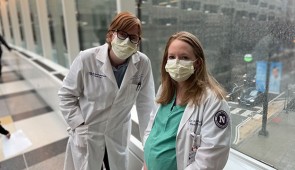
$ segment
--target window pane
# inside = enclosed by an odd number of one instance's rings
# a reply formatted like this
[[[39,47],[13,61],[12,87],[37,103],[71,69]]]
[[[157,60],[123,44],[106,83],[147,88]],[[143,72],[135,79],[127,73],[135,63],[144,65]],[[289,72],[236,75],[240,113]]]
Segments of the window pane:
[[[21,42],[21,46],[25,48],[26,48],[26,44],[24,38],[24,34],[23,25],[21,11],[20,1],[16,1],[17,13],[19,24],[20,34]]]
[[[40,28],[39,24],[38,15],[37,11],[36,0],[29,0],[30,12],[32,24],[33,35],[35,46],[35,52],[38,54],[43,55],[43,52],[41,40]]]
[[[52,50],[53,61],[63,66],[68,67],[69,63],[66,53],[66,44],[64,22],[63,18],[62,5],[60,0],[47,0],[49,26],[51,40],[53,49]]]
[[[142,43],[143,51],[151,59],[156,87],[160,86],[160,67],[165,46],[168,39],[173,33],[180,31],[189,31],[198,37],[204,46],[209,69],[214,76],[228,91],[228,100],[230,107],[233,126],[232,131],[232,147],[237,150],[263,162],[270,164],[279,169],[295,169],[294,153],[295,123],[295,71],[295,29],[295,5],[293,1],[267,1],[263,2],[256,0],[237,0],[244,3],[232,3],[225,1],[191,0],[175,1],[174,8],[169,7],[171,1],[153,0],[144,2],[141,7],[143,30],[143,38]],[[267,99],[263,94],[267,90]],[[244,101],[243,96],[248,96]],[[265,80],[269,76],[268,82]]]
[[[84,0],[76,0],[77,10],[78,31],[79,33],[80,49],[83,50],[92,47],[100,45],[105,43],[106,34],[107,32],[108,26],[113,18],[116,14],[116,1],[106,1],[88,0],[86,4]]]
[[[249,3],[252,5],[258,5],[259,0],[249,0]]]
[[[10,12],[9,3],[7,3],[7,10],[8,20],[9,26],[11,37],[11,42],[14,43],[15,43],[14,37],[12,24],[12,20]]]

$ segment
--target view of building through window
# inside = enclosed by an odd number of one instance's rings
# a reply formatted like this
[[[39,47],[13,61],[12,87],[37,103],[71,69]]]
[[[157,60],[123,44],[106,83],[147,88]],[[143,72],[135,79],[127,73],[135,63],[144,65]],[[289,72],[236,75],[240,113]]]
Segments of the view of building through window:
[[[227,89],[233,127],[232,132],[232,148],[280,169],[286,169],[284,159],[290,160],[295,150],[290,150],[294,136],[294,103],[295,63],[294,59],[295,19],[295,3],[291,0],[270,0],[266,1],[260,0],[233,0],[213,1],[203,0],[151,1],[147,0],[141,2],[141,9],[144,34],[142,46],[144,51],[152,60],[154,75],[157,87],[160,83],[160,63],[168,37],[175,32],[185,30],[198,36],[204,47],[210,71],[219,82]],[[272,78],[276,75],[276,79]]]

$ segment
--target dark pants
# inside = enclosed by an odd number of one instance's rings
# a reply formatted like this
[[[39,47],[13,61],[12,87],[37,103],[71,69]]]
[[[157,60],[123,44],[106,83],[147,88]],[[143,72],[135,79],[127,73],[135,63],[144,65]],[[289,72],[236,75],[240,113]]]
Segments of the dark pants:
[[[0,134],[6,135],[10,132],[8,131],[7,131],[0,123]]]
[[[103,162],[106,168],[106,170],[110,170],[109,165],[108,157],[107,153],[107,149],[105,147],[105,152]],[[103,167],[100,169],[103,170]]]

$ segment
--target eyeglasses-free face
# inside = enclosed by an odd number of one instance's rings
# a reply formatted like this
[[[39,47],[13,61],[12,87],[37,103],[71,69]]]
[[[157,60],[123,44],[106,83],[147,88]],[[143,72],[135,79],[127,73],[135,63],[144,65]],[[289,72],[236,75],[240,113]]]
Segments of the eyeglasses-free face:
[[[125,40],[128,36],[130,41],[130,42],[134,44],[138,44],[141,39],[142,38],[136,35],[128,34],[127,32],[120,30],[113,30],[117,33],[117,37],[122,40]]]

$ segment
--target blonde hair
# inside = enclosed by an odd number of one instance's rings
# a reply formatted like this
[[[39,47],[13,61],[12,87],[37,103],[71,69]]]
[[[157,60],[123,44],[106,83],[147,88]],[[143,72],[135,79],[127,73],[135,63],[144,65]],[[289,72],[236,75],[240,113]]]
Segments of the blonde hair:
[[[211,89],[217,96],[217,97],[221,99],[225,97],[225,91],[221,85],[211,75],[207,69],[206,64],[204,52],[201,44],[197,37],[192,34],[188,32],[183,31],[174,34],[170,37],[166,45],[161,67],[161,76],[162,90],[157,102],[161,104],[167,104],[172,100],[176,90],[176,82],[172,79],[170,77],[169,73],[166,72],[165,67],[167,62],[168,54],[168,49],[171,44],[174,40],[180,40],[187,43],[192,47],[194,55],[196,56],[198,64],[193,75],[189,76],[191,77],[185,81],[183,88],[186,89],[183,97],[181,101],[181,106],[192,102],[197,105],[200,105],[202,97],[206,95],[207,88]]]
[[[132,13],[128,12],[122,12],[118,14],[117,14],[112,21],[108,29],[108,31],[106,37],[106,41],[109,45],[110,48],[111,44],[111,38],[114,31],[118,30],[127,31],[131,29],[132,27],[137,26],[138,28],[138,36],[140,36],[141,38],[142,32],[142,28],[140,20],[134,15]]]

